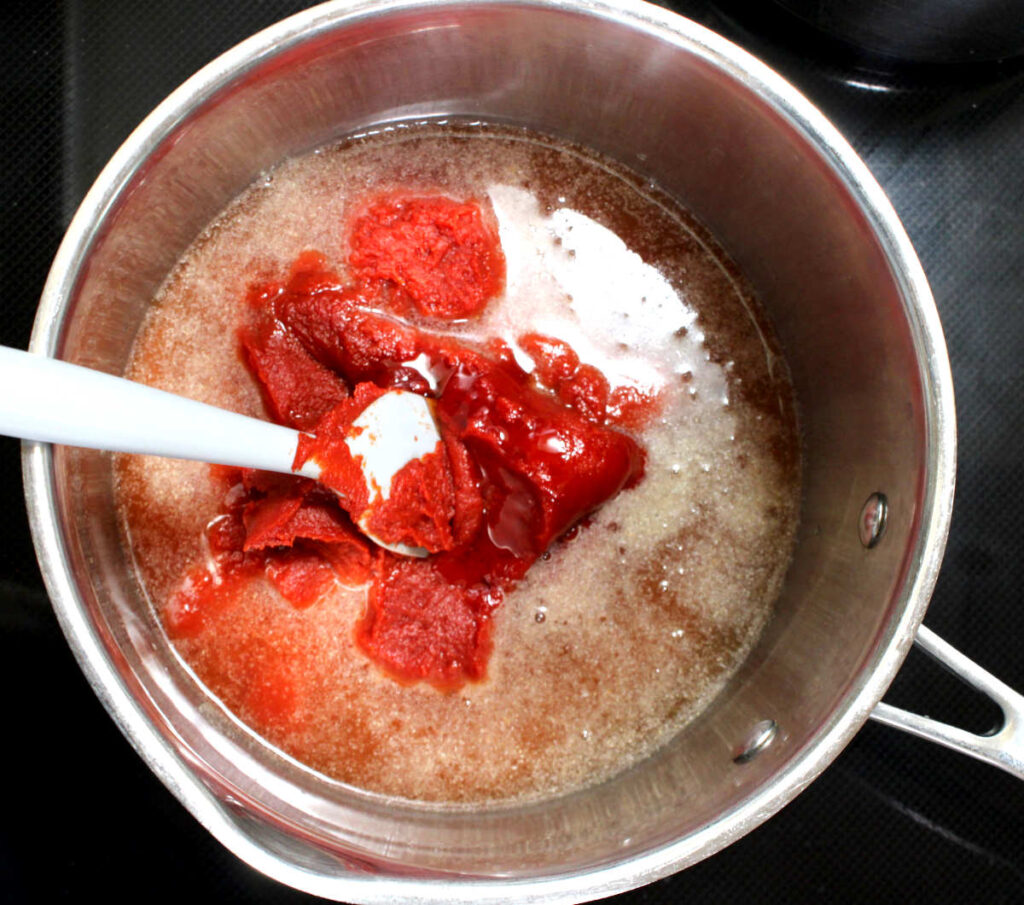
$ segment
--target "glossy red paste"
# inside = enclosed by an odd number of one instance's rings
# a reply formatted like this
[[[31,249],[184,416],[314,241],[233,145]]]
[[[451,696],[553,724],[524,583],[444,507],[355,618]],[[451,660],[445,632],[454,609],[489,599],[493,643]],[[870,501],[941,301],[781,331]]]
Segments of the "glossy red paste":
[[[425,680],[447,689],[485,675],[494,608],[550,544],[643,473],[643,452],[617,425],[637,429],[656,407],[658,401],[631,388],[611,388],[603,375],[556,338],[527,334],[519,342],[537,363],[532,375],[522,371],[501,341],[480,349],[437,332],[437,318],[462,319],[479,311],[504,283],[504,261],[493,230],[478,205],[444,199],[390,195],[365,205],[347,229],[354,282],[343,283],[314,252],[299,257],[285,282],[254,285],[249,294],[251,321],[241,332],[241,348],[274,420],[311,433],[301,446],[296,463],[314,455],[331,490],[304,478],[216,468],[226,486],[222,512],[207,529],[213,568],[197,566],[168,605],[166,619],[172,635],[192,635],[201,631],[208,614],[226,605],[242,580],[264,574],[295,607],[311,606],[335,581],[350,586],[368,585],[367,607],[355,630],[357,643],[378,665],[400,681]],[[397,473],[386,504],[370,507],[368,528],[384,541],[424,547],[432,553],[424,558],[401,557],[368,542],[352,521],[368,509],[360,470],[342,441],[356,416],[385,390],[396,386],[432,397],[442,440],[434,452]],[[432,317],[431,333],[397,315],[419,316]],[[383,297],[390,303],[389,314],[378,310]]]

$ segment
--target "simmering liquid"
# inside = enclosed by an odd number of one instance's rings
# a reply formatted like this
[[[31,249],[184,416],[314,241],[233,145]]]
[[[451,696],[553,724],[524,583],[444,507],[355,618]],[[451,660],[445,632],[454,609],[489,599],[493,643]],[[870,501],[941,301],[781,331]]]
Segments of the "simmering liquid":
[[[262,577],[247,582],[213,629],[175,642],[176,650],[216,698],[271,742],[318,771],[369,790],[421,800],[460,802],[526,799],[568,791],[610,777],[662,746],[710,703],[752,647],[768,619],[791,555],[799,498],[798,440],[791,387],[778,345],[746,282],[705,230],[672,200],[625,168],[590,151],[525,132],[493,128],[409,124],[361,137],[280,165],[242,194],[194,243],[159,292],[137,339],[127,377],[251,416],[266,417],[259,389],[240,357],[238,335],[249,284],[282,276],[301,252],[316,248],[339,276],[347,272],[342,224],[361,199],[387,189],[479,199],[494,211],[507,268],[505,289],[480,315],[442,329],[474,343],[503,338],[526,370],[533,365],[516,340],[528,332],[562,339],[615,385],[658,394],[659,410],[632,434],[646,451],[645,475],[551,547],[506,597],[494,616],[493,649],[485,678],[448,693],[425,683],[403,684],[384,674],[356,645],[352,631],[366,604],[366,589],[337,586],[307,609],[295,609]],[[120,455],[115,464],[124,534],[152,604],[159,613],[190,570],[209,556],[203,529],[217,514],[225,489],[205,464]],[[260,701],[284,675],[295,713],[286,721],[268,719]]]

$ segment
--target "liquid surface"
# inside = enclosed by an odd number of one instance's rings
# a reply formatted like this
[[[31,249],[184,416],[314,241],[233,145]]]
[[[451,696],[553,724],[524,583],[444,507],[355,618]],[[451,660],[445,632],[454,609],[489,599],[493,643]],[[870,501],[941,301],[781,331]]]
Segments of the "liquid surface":
[[[444,329],[473,342],[504,339],[523,368],[535,367],[526,334],[558,338],[622,392],[623,425],[646,451],[645,476],[548,549],[494,613],[492,653],[485,678],[448,694],[427,684],[400,684],[385,674],[356,646],[353,632],[366,604],[366,589],[335,584],[313,605],[298,610],[262,577],[240,582],[213,630],[175,641],[179,653],[222,703],[274,744],[325,774],[373,791],[435,801],[510,800],[559,793],[602,780],[655,751],[704,708],[742,661],[768,619],[791,553],[799,494],[798,446],[791,390],[777,346],[743,279],[702,228],[662,194],[622,168],[587,151],[519,132],[412,125],[363,138],[282,165],[244,193],[195,243],[161,290],[139,335],[128,377],[248,415],[267,417],[259,389],[240,357],[238,333],[248,288],[257,279],[280,279],[299,254],[315,248],[333,271],[345,277],[349,252],[342,225],[362,199],[388,189],[482,199],[493,210],[507,267],[504,292],[463,323]],[[124,456],[117,458],[118,495],[126,538],[151,601],[159,613],[187,574],[210,557],[206,528],[223,500],[224,485],[205,464]],[[630,393],[659,397],[657,416],[628,423]],[[288,720],[279,719],[279,700],[287,699]]]

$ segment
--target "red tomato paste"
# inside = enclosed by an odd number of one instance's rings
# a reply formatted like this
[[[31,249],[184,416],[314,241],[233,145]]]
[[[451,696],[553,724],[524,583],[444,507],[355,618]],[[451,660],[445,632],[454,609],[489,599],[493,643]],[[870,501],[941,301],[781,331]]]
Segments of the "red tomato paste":
[[[172,634],[198,634],[207,613],[225,604],[241,580],[262,573],[295,607],[311,606],[335,582],[368,588],[366,609],[354,632],[359,648],[399,681],[424,680],[449,690],[485,674],[494,608],[549,545],[643,473],[643,452],[634,440],[614,426],[639,427],[658,401],[635,390],[613,389],[598,369],[581,363],[569,345],[549,337],[527,335],[519,343],[537,363],[532,375],[523,371],[500,341],[479,349],[449,335],[422,330],[395,315],[407,304],[434,318],[461,319],[478,312],[500,289],[504,257],[478,204],[391,195],[366,205],[348,229],[353,283],[343,283],[314,252],[299,257],[286,281],[253,286],[249,298],[252,320],[241,333],[242,350],[274,420],[310,433],[300,447],[296,465],[313,455],[321,465],[324,485],[296,477],[218,468],[226,486],[222,513],[207,529],[214,568],[196,568],[169,604],[166,619]],[[362,475],[342,439],[360,412],[383,392],[396,386],[432,398],[441,440],[434,452],[406,466],[395,477],[386,503],[369,507]],[[386,541],[423,547],[432,554],[424,558],[402,557],[369,542],[352,521],[369,511],[368,531]],[[377,310],[383,294],[401,302],[387,314]]]
[[[348,235],[348,263],[360,281],[370,288],[388,290],[393,306],[403,314],[412,308],[425,315],[451,319],[468,317],[481,311],[488,301],[500,292],[504,282],[505,261],[498,239],[496,225],[485,217],[482,207],[474,202],[461,203],[445,197],[415,197],[393,195],[374,200],[351,224]]]

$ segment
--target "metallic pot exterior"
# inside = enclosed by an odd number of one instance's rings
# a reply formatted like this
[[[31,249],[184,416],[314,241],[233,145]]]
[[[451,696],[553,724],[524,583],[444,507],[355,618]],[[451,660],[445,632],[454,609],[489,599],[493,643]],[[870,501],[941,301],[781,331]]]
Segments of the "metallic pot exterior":
[[[700,860],[757,826],[805,787],[841,750],[880,699],[910,646],[934,585],[948,529],[954,482],[955,436],[952,383],[937,313],[918,261],[885,195],[837,131],[786,82],[746,53],[695,24],[642,2],[401,0],[324,4],[278,24],[226,53],[178,89],[128,138],[87,195],[59,251],[41,300],[31,349],[108,371],[121,372],[152,294],[198,231],[263,170],[290,155],[396,120],[446,116],[521,124],[597,148],[655,180],[705,221],[754,284],[778,330],[796,384],[805,443],[805,488],[798,547],[775,617],[749,660],[711,708],[658,754],[609,782],[561,798],[513,807],[443,808],[390,800],[327,780],[270,747],[212,700],[167,643],[119,539],[109,455],[26,443],[24,454],[28,508],[44,577],[68,641],[99,697],[144,759],[201,823],[240,858],[281,881],[318,895],[351,902],[555,902],[588,900],[641,885]],[[887,498],[885,534],[870,546],[860,542],[860,510],[876,491]],[[778,728],[756,756],[738,756],[768,720]]]

